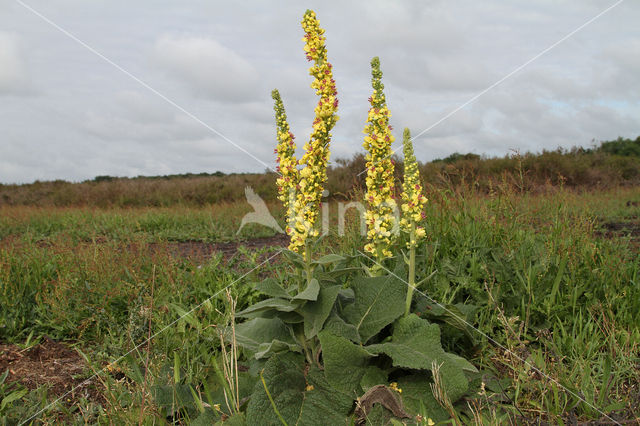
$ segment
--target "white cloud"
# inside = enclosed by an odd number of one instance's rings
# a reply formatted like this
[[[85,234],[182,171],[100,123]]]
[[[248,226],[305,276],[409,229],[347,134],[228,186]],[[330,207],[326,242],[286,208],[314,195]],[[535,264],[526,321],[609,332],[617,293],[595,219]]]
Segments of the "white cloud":
[[[155,45],[155,56],[158,62],[177,78],[184,81],[192,90],[195,95],[214,99],[221,102],[241,102],[254,99],[259,85],[258,73],[250,63],[233,50],[222,45],[214,39],[203,37],[165,35],[158,39]]]
[[[0,95],[5,94],[19,94],[28,92],[30,88],[25,64],[20,49],[20,44],[18,36],[12,33],[0,32]]]

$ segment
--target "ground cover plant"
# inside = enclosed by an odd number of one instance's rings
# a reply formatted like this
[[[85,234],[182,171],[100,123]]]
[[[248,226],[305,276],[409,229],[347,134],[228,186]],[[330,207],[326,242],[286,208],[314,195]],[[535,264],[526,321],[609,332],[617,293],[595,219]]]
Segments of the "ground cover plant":
[[[327,166],[331,128],[336,124],[337,99],[321,28],[313,12],[304,15],[305,44],[319,101],[313,133],[298,161],[281,97],[274,91],[280,176],[272,190],[284,205],[269,204],[287,235],[253,224],[237,233],[242,215],[251,209],[243,203],[228,203],[204,209],[184,206],[125,209],[0,207],[0,421],[4,424],[106,423],[235,424],[495,424],[602,422],[637,422],[640,405],[640,290],[638,286],[640,189],[632,187],[584,192],[551,183],[545,192],[532,191],[530,176],[499,180],[487,189],[462,177],[441,182],[428,179],[414,157],[409,130],[404,130],[404,162],[389,159],[391,138],[378,58],[372,60],[372,96],[364,143],[367,175],[361,192],[352,195],[369,203],[362,219],[352,214],[342,235],[333,225],[324,236],[318,228],[323,186],[328,185]],[[329,223],[337,223],[339,206],[329,205]]]

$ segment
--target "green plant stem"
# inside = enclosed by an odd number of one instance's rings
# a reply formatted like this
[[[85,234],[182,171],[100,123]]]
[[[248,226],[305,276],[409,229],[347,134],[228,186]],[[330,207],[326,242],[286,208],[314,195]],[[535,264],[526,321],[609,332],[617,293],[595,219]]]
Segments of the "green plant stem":
[[[415,223],[413,220],[411,224],[410,239],[409,269],[408,276],[408,287],[405,306],[405,316],[408,316],[410,313],[412,297],[415,287],[415,246],[414,242],[416,237],[415,234]]]
[[[313,272],[311,263],[312,261],[311,251],[309,245],[305,245],[305,268],[307,279],[307,284],[310,283],[313,277]]]
[[[284,419],[277,408],[273,399],[269,391],[263,376],[263,371],[265,370],[261,370],[260,374],[260,378],[262,382],[263,386],[274,411],[282,423],[283,425],[288,426],[287,422]]]
[[[309,347],[307,346],[307,342],[306,337],[304,334],[304,330],[302,326],[298,325],[297,330],[298,331],[294,331],[295,334],[299,341],[301,346],[302,346],[305,356],[306,359],[309,364],[313,364],[313,357],[311,353],[309,351]]]

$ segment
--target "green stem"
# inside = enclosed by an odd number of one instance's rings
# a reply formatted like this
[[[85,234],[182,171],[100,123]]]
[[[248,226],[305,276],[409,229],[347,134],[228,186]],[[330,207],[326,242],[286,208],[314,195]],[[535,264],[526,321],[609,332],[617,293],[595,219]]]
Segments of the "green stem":
[[[305,245],[305,267],[307,278],[307,284],[310,283],[313,278],[313,272],[311,263],[312,261],[311,255],[311,251],[309,245]]]
[[[413,293],[415,289],[415,244],[414,244],[416,236],[415,233],[415,223],[413,220],[411,223],[410,239],[409,243],[410,247],[409,268],[408,279],[408,287],[406,300],[405,307],[405,317],[409,315],[410,313],[412,298]]]
[[[265,370],[260,371],[260,378],[262,382],[264,388],[270,402],[274,411],[282,423],[283,425],[288,426],[287,422],[284,419],[277,408],[273,399],[269,391],[263,376],[263,372]]]
[[[302,328],[301,324],[297,326],[297,331],[294,330],[294,332],[299,341],[301,346],[302,346],[305,357],[307,360],[309,364],[313,364],[313,357],[309,350],[309,347],[307,346],[307,342],[303,327]]]

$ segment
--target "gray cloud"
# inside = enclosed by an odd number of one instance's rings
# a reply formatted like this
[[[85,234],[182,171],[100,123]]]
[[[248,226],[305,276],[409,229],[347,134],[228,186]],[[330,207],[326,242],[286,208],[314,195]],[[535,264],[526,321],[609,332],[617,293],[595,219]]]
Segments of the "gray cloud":
[[[164,35],[158,39],[155,45],[155,54],[157,61],[175,76],[189,86],[196,96],[205,96],[220,102],[240,102],[255,99],[258,85],[258,74],[253,65],[233,50],[222,45],[217,41],[208,37]]]
[[[0,32],[0,95],[5,94],[21,94],[30,93],[32,89],[29,80],[26,65],[23,58],[23,52],[20,45],[20,39],[18,35],[14,33]]]
[[[226,172],[263,171],[266,163],[274,166],[275,129],[270,91],[279,88],[300,152],[310,133],[316,101],[302,48],[300,20],[305,9],[293,0],[273,4],[195,0],[187,5],[166,0],[100,3],[62,0],[58,3],[34,0],[29,4],[262,161],[254,159],[15,3],[0,5],[0,96],[0,123],[4,131],[0,149],[0,182],[27,182],[37,179],[85,179],[100,175],[148,175],[222,170]],[[403,127],[409,127],[415,135],[437,122],[472,97],[610,5],[607,0],[592,0],[572,3],[513,1],[457,2],[409,0],[401,2],[349,2],[312,0],[309,7],[316,10],[327,37],[329,60],[333,63],[339,94],[341,119],[333,131],[332,158],[347,157],[362,150],[362,132],[371,90],[369,61],[373,55],[381,58],[385,88],[399,147]],[[640,5],[626,1],[415,141],[416,154],[423,161],[449,155],[455,151],[502,156],[514,149],[534,151],[591,144],[591,140],[640,135],[640,28]]]

